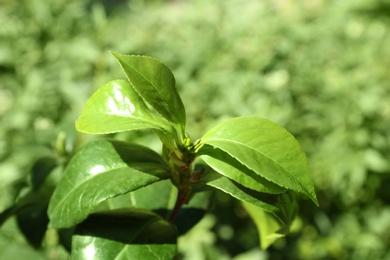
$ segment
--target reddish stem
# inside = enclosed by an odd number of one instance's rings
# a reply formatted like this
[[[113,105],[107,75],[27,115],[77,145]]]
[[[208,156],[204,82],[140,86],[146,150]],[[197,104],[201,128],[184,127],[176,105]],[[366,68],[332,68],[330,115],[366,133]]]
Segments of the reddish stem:
[[[178,213],[183,205],[183,204],[187,203],[186,194],[187,196],[187,190],[185,189],[179,189],[177,198],[175,204],[174,208],[173,209],[169,218],[169,222],[172,223],[173,223]]]

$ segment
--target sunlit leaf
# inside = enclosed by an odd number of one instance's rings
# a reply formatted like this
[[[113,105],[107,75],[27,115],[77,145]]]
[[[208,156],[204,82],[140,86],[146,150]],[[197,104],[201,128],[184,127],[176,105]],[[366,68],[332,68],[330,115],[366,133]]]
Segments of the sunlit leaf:
[[[201,142],[218,148],[224,151],[257,174],[274,183],[282,187],[296,191],[305,194],[311,198],[314,203],[318,205],[306,157],[299,144],[293,136],[288,131],[276,124],[266,119],[255,117],[240,117],[224,121],[209,131],[202,137]]]
[[[172,73],[168,67],[158,60],[147,56],[125,55],[109,52],[117,59],[131,84],[141,97],[166,119],[179,126],[181,131],[183,131],[185,126],[186,121],[185,108],[175,86],[175,79]]]
[[[78,131],[91,134],[102,134],[126,131],[147,128],[152,128],[170,131],[170,127],[167,121],[156,114],[147,107],[143,100],[129,83],[123,80],[116,80],[108,83],[103,86],[94,93],[87,102],[80,116],[76,122],[76,127]]]
[[[177,232],[175,227],[167,222],[157,215],[145,210],[119,210],[107,212],[96,213],[90,216],[83,222],[77,226],[72,241],[72,259],[92,259],[96,260],[115,259],[159,259],[163,260],[168,259],[174,259],[176,252],[176,247]]]
[[[75,155],[69,163],[51,199],[48,211],[50,220],[50,226],[57,228],[63,228],[70,227],[84,220],[94,209],[99,203],[105,200],[140,188],[169,177],[169,171],[161,156],[152,150],[142,146],[118,141],[102,140],[97,140],[87,144]]]
[[[241,201],[249,203],[256,206],[273,215],[283,224],[283,229],[287,231],[292,218],[296,211],[296,205],[292,203],[291,204],[285,203],[291,195],[287,192],[282,194],[276,195],[258,192],[247,188],[213,171],[206,173],[202,179],[202,183],[215,188],[224,192]]]
[[[277,185],[274,183],[269,181],[246,167],[228,154],[219,149],[217,149],[207,145],[206,145],[201,148],[200,154],[204,153],[208,155],[200,156],[204,161],[217,172],[225,176],[230,178],[236,182],[246,187],[254,190],[260,192],[275,194],[281,193],[286,191],[286,189]]]

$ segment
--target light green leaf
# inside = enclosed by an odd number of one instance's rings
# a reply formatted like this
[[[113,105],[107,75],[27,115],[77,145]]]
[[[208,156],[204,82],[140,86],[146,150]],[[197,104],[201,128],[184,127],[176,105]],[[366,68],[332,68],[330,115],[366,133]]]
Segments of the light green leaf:
[[[296,213],[296,204],[290,204],[284,203],[286,197],[291,196],[287,192],[279,195],[275,195],[264,193],[254,191],[243,186],[213,171],[210,171],[202,177],[201,182],[209,186],[213,187],[226,193],[237,199],[251,204],[256,206],[273,215],[282,223],[285,230],[288,230],[291,220],[292,212]]]
[[[211,145],[224,151],[257,174],[274,183],[282,187],[306,194],[317,206],[318,204],[307,161],[305,154],[296,140],[288,131],[276,124],[266,119],[255,117],[239,117],[222,122],[204,135],[201,140],[202,143]]]
[[[271,245],[278,239],[285,236],[285,234],[278,233],[282,226],[275,218],[275,217],[270,214],[266,212],[261,208],[249,203],[242,202],[242,204],[253,220],[258,229],[259,235],[260,249],[265,250]]]
[[[76,127],[78,131],[91,134],[103,134],[126,131],[138,129],[151,128],[170,131],[169,123],[147,107],[143,100],[128,82],[123,80],[116,80],[108,83],[103,86],[94,93],[87,102],[80,116],[76,122]]]
[[[146,56],[126,55],[110,52],[118,61],[131,84],[140,96],[165,118],[178,127],[184,137],[184,130],[186,122],[185,108],[175,86],[175,79],[169,68],[159,60]]]
[[[154,151],[142,146],[118,141],[102,140],[96,140],[89,143],[80,150],[70,161],[50,201],[48,212],[50,220],[50,226],[56,228],[63,228],[70,227],[81,222],[90,214],[99,203],[105,200],[137,189],[158,181],[169,178],[169,170],[162,158]]]
[[[163,260],[168,259],[174,259],[177,251],[176,245],[177,233],[175,226],[170,224],[157,215],[145,210],[131,209],[133,210],[119,210],[107,212],[96,213],[88,217],[85,221],[78,225],[73,236],[72,243],[72,259],[92,259],[96,260],[117,259],[141,259],[150,260],[159,259]]]
[[[206,145],[205,144],[199,152],[199,154],[205,153],[206,155],[200,156],[204,161],[217,172],[223,175],[248,188],[255,190],[255,191],[273,194],[279,194],[286,191],[286,189],[275,184],[262,177],[246,167],[228,154],[219,149]]]

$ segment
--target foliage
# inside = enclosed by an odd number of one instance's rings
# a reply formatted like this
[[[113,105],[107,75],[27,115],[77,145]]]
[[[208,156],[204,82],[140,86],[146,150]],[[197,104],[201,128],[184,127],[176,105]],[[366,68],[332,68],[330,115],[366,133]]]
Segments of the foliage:
[[[199,140],[192,142],[185,129],[186,117],[182,101],[176,90],[174,76],[164,64],[150,57],[111,53],[119,62],[128,79],[111,81],[95,92],[88,101],[76,123],[77,129],[82,132],[99,134],[112,133],[147,128],[155,131],[163,143],[162,156],[143,146],[103,139],[91,142],[79,150],[70,161],[50,200],[48,211],[50,221],[49,226],[55,228],[76,228],[72,240],[72,257],[101,259],[112,258],[126,259],[132,257],[171,259],[176,256],[176,221],[178,233],[183,233],[180,216],[182,206],[190,203],[197,193],[211,190],[207,186],[223,191],[240,200],[254,206],[253,215],[262,214],[256,223],[266,239],[259,240],[262,248],[270,246],[267,237],[277,233],[286,234],[297,208],[295,192],[307,195],[318,205],[305,155],[292,135],[276,124],[258,117],[242,117],[224,121],[209,131]],[[157,210],[163,213],[159,216],[151,212],[138,210],[144,205],[130,202],[118,211],[95,211],[101,202],[122,195],[133,192],[168,178],[177,189],[177,198],[173,209],[164,199]],[[199,156],[214,170],[198,169],[193,164]],[[186,215],[184,220],[192,223],[187,230],[199,221],[198,217]],[[144,193],[145,206],[153,202],[148,193]],[[271,220],[275,223],[273,230],[264,229]],[[192,205],[186,211],[198,209]],[[164,220],[165,213],[170,212],[168,218]]]
[[[186,108],[188,130],[196,139],[217,121],[241,115],[266,117],[283,126],[295,135],[307,153],[320,203],[320,208],[300,203],[299,217],[293,226],[293,233],[275,244],[261,257],[280,258],[287,256],[303,259],[328,258],[340,259],[359,258],[382,259],[388,257],[388,215],[389,151],[388,124],[389,120],[388,51],[389,40],[387,6],[386,1],[261,1],[250,1],[244,4],[239,1],[119,1],[15,1],[5,0],[1,2],[0,21],[0,176],[1,180],[0,209],[4,210],[14,203],[19,193],[31,184],[30,174],[33,164],[40,159],[44,174],[54,161],[61,169],[72,153],[91,137],[75,134],[73,123],[91,92],[112,78],[122,78],[106,51],[112,49],[124,53],[146,54],[164,60],[174,72]],[[205,255],[228,259],[245,251],[256,254],[250,250],[257,245],[254,226],[241,206],[222,194],[217,194],[215,208],[188,235],[198,252],[186,248],[188,253],[179,250],[187,258]],[[57,257],[64,252],[56,244],[60,238],[50,230],[44,235],[44,254],[30,250],[20,232],[15,228],[16,218],[11,218],[0,228],[0,251],[4,259],[19,257],[39,259],[43,257]],[[159,140],[143,131],[126,134],[114,134],[115,139],[137,142],[159,150]],[[205,237],[201,242],[197,236]]]

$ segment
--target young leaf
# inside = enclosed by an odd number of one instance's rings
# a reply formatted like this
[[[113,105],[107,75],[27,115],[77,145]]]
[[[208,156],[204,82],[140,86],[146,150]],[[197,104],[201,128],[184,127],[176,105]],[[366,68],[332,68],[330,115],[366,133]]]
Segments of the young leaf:
[[[204,145],[199,152],[199,154],[205,153],[206,155],[200,156],[204,161],[217,172],[223,175],[248,188],[255,190],[255,191],[273,194],[279,194],[284,192],[287,190],[285,188],[281,187],[257,174],[226,153],[219,149],[212,147],[208,145]]]
[[[131,55],[124,55],[112,52],[110,52],[118,61],[131,84],[141,97],[166,119],[178,127],[184,137],[184,130],[186,122],[185,108],[175,86],[175,79],[172,73],[168,67],[158,60],[150,57]]]
[[[222,122],[208,132],[202,137],[201,142],[218,148],[224,151],[257,174],[274,183],[282,187],[296,191],[305,194],[312,199],[315,204],[318,205],[306,157],[299,144],[293,136],[288,131],[276,124],[266,119],[255,117],[239,117]],[[206,150],[203,154],[208,154]]]
[[[102,140],[96,140],[89,143],[80,150],[70,161],[50,201],[48,212],[50,220],[50,226],[56,228],[63,228],[70,227],[81,222],[90,214],[99,203],[105,200],[137,189],[158,181],[169,178],[169,170],[162,158],[154,151],[142,146],[118,141]]]
[[[160,117],[148,108],[142,99],[128,82],[123,80],[116,80],[108,83],[103,86],[94,93],[87,102],[80,116],[76,122],[76,127],[78,131],[91,134],[103,134],[126,131],[145,128],[164,129],[171,132],[169,124],[166,120]]]
[[[242,202],[243,206],[249,214],[257,227],[259,235],[260,249],[265,250],[279,238],[284,237],[285,233],[281,233],[277,232],[281,229],[281,224],[270,214],[269,214],[259,207],[249,203]]]
[[[157,215],[151,212],[143,210],[132,209],[130,210],[119,210],[92,214],[83,222],[77,226],[72,241],[72,259],[92,259],[96,260],[115,259],[174,259],[177,250],[176,248],[177,232],[175,227],[167,222]]]

